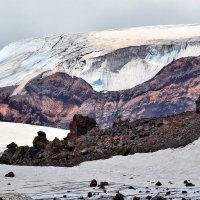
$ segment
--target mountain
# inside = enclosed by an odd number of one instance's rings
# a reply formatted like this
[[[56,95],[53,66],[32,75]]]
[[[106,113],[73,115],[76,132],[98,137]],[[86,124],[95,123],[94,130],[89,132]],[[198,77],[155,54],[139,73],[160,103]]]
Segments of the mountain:
[[[195,109],[195,102],[200,92],[199,82],[200,66],[200,25],[181,25],[179,26],[163,26],[136,28],[118,31],[117,30],[109,31],[56,36],[43,38],[31,39],[14,43],[7,46],[0,53],[0,120],[12,122],[17,122],[63,128],[67,128],[74,115],[78,113],[89,116],[96,119],[98,125],[102,128],[109,127],[119,117],[133,121],[140,118],[166,116],[186,111],[191,111]]]
[[[135,28],[124,30],[116,30],[68,35],[61,35],[49,37],[30,39],[10,44],[0,51],[0,87],[18,85],[18,88],[12,94],[20,93],[23,89],[25,84],[30,80],[40,74],[46,72],[45,76],[57,72],[64,72],[72,76],[80,77],[92,85],[95,90],[100,91],[104,90],[115,91],[129,89],[154,77],[164,66],[181,57],[196,56],[200,55],[200,25],[181,25],[177,26],[160,26]]]
[[[89,116],[96,119],[98,125],[103,128],[110,126],[116,118],[128,119],[132,121],[140,118],[165,116],[190,110],[195,110],[195,102],[200,92],[200,57],[190,57],[188,58],[182,58],[166,66],[152,79],[129,90],[110,92],[96,92],[88,83],[81,79],[76,77],[73,78],[65,73],[58,72],[54,74],[44,77],[40,75],[27,83],[22,93],[14,96],[12,94],[16,87],[7,87],[0,89],[0,119],[3,121],[18,122],[64,128],[67,128],[74,115],[78,113]]]

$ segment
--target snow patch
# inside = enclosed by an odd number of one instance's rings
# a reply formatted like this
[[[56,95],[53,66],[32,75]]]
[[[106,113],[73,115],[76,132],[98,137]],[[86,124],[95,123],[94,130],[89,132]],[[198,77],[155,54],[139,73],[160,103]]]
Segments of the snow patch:
[[[32,144],[32,142],[35,136],[37,136],[37,132],[40,131],[40,130],[45,132],[47,136],[47,139],[51,141],[56,137],[60,139],[62,139],[67,136],[67,135],[69,131],[67,130],[60,129],[47,127],[41,126],[30,125],[26,124],[14,123],[4,122],[0,122],[0,137],[1,135],[0,143],[0,147],[5,147],[12,142],[14,142],[19,146],[24,146],[28,145],[31,146]],[[1,149],[0,149],[1,152],[3,150]]]

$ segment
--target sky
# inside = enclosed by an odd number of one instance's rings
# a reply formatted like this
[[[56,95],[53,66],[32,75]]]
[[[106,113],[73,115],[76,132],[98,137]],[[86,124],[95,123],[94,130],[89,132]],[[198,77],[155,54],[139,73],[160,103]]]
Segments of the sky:
[[[0,0],[0,48],[14,41],[32,37],[43,36],[57,34],[82,32],[106,30],[109,29],[117,29],[141,26],[177,24],[187,24],[200,23],[200,0]]]

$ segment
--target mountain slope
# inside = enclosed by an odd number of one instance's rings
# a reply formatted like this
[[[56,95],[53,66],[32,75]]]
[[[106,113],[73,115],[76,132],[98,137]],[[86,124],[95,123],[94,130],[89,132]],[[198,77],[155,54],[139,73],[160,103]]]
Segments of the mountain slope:
[[[118,30],[69,35],[64,35],[41,38],[31,39],[14,43],[9,45],[0,51],[0,87],[14,86],[19,85],[17,89],[13,91],[13,95],[21,92],[27,82],[46,71],[45,76],[58,72],[64,72],[70,75],[79,77],[87,81],[96,90],[106,90],[113,91],[129,89],[154,77],[164,66],[181,57],[196,56],[200,55],[200,25],[180,25],[178,26],[161,26],[136,28],[118,31]]]
[[[55,127],[66,128],[74,115],[78,113],[95,118],[99,126],[103,128],[110,126],[119,116],[123,119],[135,120],[139,118],[148,117],[156,117],[170,115],[190,110],[195,110],[195,102],[200,92],[200,57],[191,57],[187,58],[182,58],[166,66],[152,79],[131,89],[117,92],[97,92],[86,82],[80,78],[72,77],[64,73],[56,73],[46,77],[38,76],[27,84],[21,94],[11,96],[16,87],[9,87],[0,89],[0,119],[4,121],[28,123]]]

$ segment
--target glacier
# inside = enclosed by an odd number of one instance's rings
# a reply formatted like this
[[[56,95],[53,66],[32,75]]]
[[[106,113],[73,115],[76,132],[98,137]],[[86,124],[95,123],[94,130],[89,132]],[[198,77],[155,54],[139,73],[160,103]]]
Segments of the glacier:
[[[30,80],[39,75],[47,76],[56,72],[64,72],[72,76],[76,76],[84,79],[98,91],[115,91],[128,89],[140,84],[152,78],[166,65],[182,57],[195,56],[200,56],[200,25],[178,25],[164,26],[144,27],[121,30],[113,30],[98,32],[85,33],[62,35],[58,35],[49,37],[33,38],[20,41],[10,44],[0,51],[0,87],[13,86],[18,86],[13,95],[22,92],[24,87]]]

